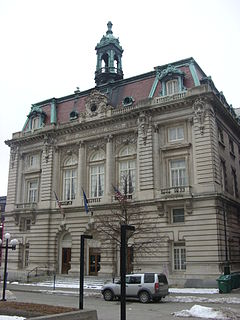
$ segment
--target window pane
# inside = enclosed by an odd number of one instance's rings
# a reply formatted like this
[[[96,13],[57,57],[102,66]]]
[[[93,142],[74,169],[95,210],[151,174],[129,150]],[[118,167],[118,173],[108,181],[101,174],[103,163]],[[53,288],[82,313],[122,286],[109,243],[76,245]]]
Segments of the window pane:
[[[171,160],[170,163],[171,185],[172,184],[171,186],[182,186],[187,185],[185,160],[181,160]]]
[[[63,194],[64,196],[64,200],[71,200],[75,199],[76,193],[76,169],[68,169],[64,171],[64,177],[63,186],[64,190]]]
[[[90,189],[91,197],[100,197],[104,195],[104,166],[103,164],[99,164],[101,165],[92,166],[90,170]]]
[[[28,184],[28,202],[32,203],[37,201],[37,196],[38,186],[38,182],[36,181],[29,181]]]
[[[173,219],[173,223],[184,222],[184,209],[182,208],[178,208],[180,209],[173,209],[172,212],[173,217],[172,217]]]
[[[182,140],[184,137],[184,132],[183,127],[177,127],[173,128],[170,128],[168,132],[169,136],[169,141],[171,141]]]
[[[127,160],[125,161],[121,161],[120,164],[120,191],[127,194],[131,194],[134,192],[135,188],[135,164],[136,164],[135,160]]]
[[[173,94],[178,92],[179,91],[178,84],[178,80],[174,79],[175,80],[171,80],[166,83],[166,89],[167,95]]]
[[[183,244],[177,244],[177,242],[174,246],[174,269],[177,270],[186,270],[186,250]]]

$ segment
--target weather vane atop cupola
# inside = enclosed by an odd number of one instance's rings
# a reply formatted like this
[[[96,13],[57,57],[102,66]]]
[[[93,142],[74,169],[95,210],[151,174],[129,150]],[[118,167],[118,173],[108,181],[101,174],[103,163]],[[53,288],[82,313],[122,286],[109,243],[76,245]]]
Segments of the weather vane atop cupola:
[[[113,25],[111,21],[110,20],[107,24],[108,29],[106,33],[108,36],[108,34],[112,34],[113,33],[112,30],[112,25]]]

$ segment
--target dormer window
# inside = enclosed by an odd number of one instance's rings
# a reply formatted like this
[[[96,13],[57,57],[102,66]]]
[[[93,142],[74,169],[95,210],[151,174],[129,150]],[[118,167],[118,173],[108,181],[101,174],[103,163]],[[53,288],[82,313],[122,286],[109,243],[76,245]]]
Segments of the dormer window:
[[[174,80],[170,80],[166,82],[166,94],[169,95],[174,94],[179,92],[178,80],[176,79],[172,79]]]
[[[174,66],[170,65],[168,65],[166,69],[161,70],[159,74],[159,79],[161,82],[162,89],[161,91],[161,95],[165,96],[166,95],[171,95],[186,90],[183,84],[184,76],[185,78],[185,73],[183,72],[178,68]]]
[[[26,126],[25,124],[23,131],[24,130],[27,128],[27,130],[33,130],[41,128],[45,123],[47,115],[46,114],[42,109],[42,108],[38,106],[32,105],[31,111],[30,112],[28,116],[29,121],[26,122]]]
[[[126,96],[122,102],[122,104],[124,107],[129,106],[133,104],[135,100],[132,98],[134,97],[128,96],[127,97]]]
[[[70,114],[70,120],[76,120],[78,117],[79,116],[77,111],[73,110]]]

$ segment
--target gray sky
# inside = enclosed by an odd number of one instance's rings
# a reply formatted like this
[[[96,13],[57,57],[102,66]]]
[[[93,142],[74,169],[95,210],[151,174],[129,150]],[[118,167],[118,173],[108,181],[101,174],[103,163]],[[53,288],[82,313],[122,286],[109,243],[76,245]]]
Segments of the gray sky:
[[[146,1],[134,0],[123,0],[118,2],[110,0],[64,0],[0,0],[0,39],[1,43],[0,62],[0,196],[6,195],[9,157],[9,148],[4,144],[5,140],[11,139],[12,133],[21,131],[32,104],[54,97],[61,97],[73,93],[78,85],[82,91],[95,86],[94,75],[96,64],[96,58],[95,47],[107,29],[107,23],[110,19],[113,24],[113,34],[119,39],[124,51],[122,60],[124,76],[126,78],[153,70],[154,67],[190,57],[195,59],[206,74],[211,76],[218,90],[223,92],[228,102],[236,108],[240,107],[239,84],[240,65],[239,61],[240,53],[240,1],[236,0],[150,0]]]

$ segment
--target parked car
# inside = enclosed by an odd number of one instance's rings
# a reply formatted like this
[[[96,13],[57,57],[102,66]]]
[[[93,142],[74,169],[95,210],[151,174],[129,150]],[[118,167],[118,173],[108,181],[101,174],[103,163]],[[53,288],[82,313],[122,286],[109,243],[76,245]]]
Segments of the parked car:
[[[167,295],[169,294],[168,287],[168,282],[165,274],[159,273],[144,273],[142,274],[130,274],[126,275],[126,297],[138,298],[140,302],[145,303],[152,301],[159,301]],[[111,301],[115,299],[120,297],[121,293],[121,284],[119,280],[115,283],[109,283],[104,285],[101,290],[103,296],[106,301]]]

